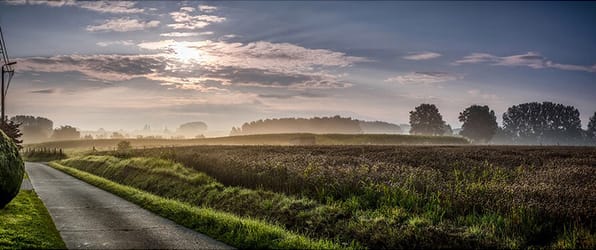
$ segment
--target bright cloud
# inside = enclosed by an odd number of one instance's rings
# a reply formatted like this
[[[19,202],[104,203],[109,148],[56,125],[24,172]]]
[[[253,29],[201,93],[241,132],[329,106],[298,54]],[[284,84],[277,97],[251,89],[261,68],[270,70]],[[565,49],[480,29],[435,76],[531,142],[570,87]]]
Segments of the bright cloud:
[[[215,11],[216,9],[217,11],[217,7],[213,6],[203,5],[199,5],[198,7],[201,12],[210,13]]]
[[[81,55],[19,58],[19,71],[45,72],[78,72],[92,79],[111,81],[120,81],[143,78],[159,82],[163,85],[181,89],[191,89],[204,92],[211,91],[222,91],[228,88],[241,87],[260,87],[291,89],[313,89],[344,88],[352,85],[342,79],[342,75],[330,72],[367,60],[363,58],[347,56],[344,53],[320,49],[309,49],[292,44],[261,42],[246,44],[208,41],[192,42],[179,42],[173,40],[139,43],[140,48],[156,52],[155,54],[133,55]],[[121,41],[102,44],[107,46],[116,43],[121,44]]]
[[[212,15],[191,15],[187,9],[183,9],[186,7],[182,7],[180,11],[172,12],[170,14],[171,18],[174,20],[175,24],[169,24],[168,26],[174,29],[188,29],[190,30],[201,29],[212,23],[219,23],[225,21],[225,17],[221,17]]]
[[[441,56],[441,54],[434,52],[414,52],[416,53],[411,53],[408,55],[403,57],[404,59],[411,60],[427,60],[437,58]]]
[[[450,73],[444,72],[411,72],[392,77],[385,80],[385,82],[395,82],[401,84],[429,84],[450,81],[461,79],[462,77]]]
[[[591,66],[577,65],[556,63],[535,52],[528,52],[524,54],[514,55],[501,57],[486,53],[473,53],[453,63],[455,65],[469,64],[484,63],[488,63],[492,65],[505,66],[516,66],[529,67],[535,69],[539,69],[552,68],[561,70],[578,71],[592,72],[592,73],[596,72],[596,64]]]
[[[101,24],[95,25],[91,25],[87,26],[86,30],[93,32],[102,31],[109,31],[122,32],[142,30],[149,28],[153,28],[159,26],[160,21],[156,20],[148,21],[143,21],[135,19],[125,18],[116,18],[114,19],[110,19]]]

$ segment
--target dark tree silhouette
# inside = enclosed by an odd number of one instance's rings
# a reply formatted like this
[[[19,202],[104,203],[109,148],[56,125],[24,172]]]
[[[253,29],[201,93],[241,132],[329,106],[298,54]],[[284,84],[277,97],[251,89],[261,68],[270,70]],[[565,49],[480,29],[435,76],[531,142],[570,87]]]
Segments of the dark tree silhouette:
[[[254,121],[249,123],[245,123],[239,128],[233,127],[229,135],[244,135],[257,134],[280,133],[334,133],[353,134],[362,132],[358,121],[351,118],[346,118],[338,116],[332,117],[316,117],[308,119],[304,118],[292,118],[270,119]]]
[[[442,117],[437,108],[434,104],[421,104],[414,109],[416,110],[410,111],[410,127],[411,125],[410,134],[431,135],[442,135],[448,132],[446,123],[443,121]]]
[[[53,131],[53,122],[47,118],[22,115],[18,115],[11,118],[10,120],[16,123],[20,124],[20,129],[23,134],[23,141],[27,143],[33,143],[38,142],[45,141],[49,139]]]
[[[2,130],[8,137],[12,139],[12,141],[16,144],[19,149],[23,147],[21,145],[23,141],[19,138],[23,135],[22,134],[19,129],[19,124],[11,120],[4,122],[0,122],[0,130]]]
[[[588,137],[592,139],[596,139],[596,112],[595,112],[592,117],[591,117],[587,127],[587,131]]]
[[[199,135],[208,129],[207,124],[203,122],[197,121],[199,122],[191,122],[183,124],[181,124],[179,128],[176,131],[176,133],[182,135],[192,137]]]
[[[490,110],[488,106],[472,105],[459,114],[459,121],[463,123],[462,128],[460,135],[470,139],[474,142],[478,142],[482,143],[487,142],[496,134],[498,127],[494,110]]]
[[[57,140],[67,140],[80,139],[80,132],[75,128],[71,126],[67,125],[65,126],[61,126],[60,128],[54,129],[54,131],[52,135],[52,139]]]
[[[539,102],[532,102],[511,106],[503,115],[503,129],[513,136],[513,141],[519,143],[557,144],[561,143],[566,144],[574,143],[581,139],[581,121],[579,116],[579,112],[575,107],[549,102],[537,103]]]

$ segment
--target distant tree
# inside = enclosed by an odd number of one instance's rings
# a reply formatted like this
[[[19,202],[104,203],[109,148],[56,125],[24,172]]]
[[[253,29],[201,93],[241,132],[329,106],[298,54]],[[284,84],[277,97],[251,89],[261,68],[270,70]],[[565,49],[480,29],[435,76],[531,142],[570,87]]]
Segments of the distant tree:
[[[448,124],[445,124],[443,127],[443,134],[441,135],[448,136],[453,136],[453,131],[452,127]]]
[[[596,112],[595,112],[592,117],[591,117],[587,127],[587,133],[588,137],[592,139],[596,139]]]
[[[437,108],[434,104],[421,104],[414,109],[416,110],[410,111],[410,127],[411,125],[410,134],[431,135],[443,135],[447,130],[446,124],[442,117]]]
[[[579,111],[575,107],[549,102],[537,103],[539,102],[532,102],[511,106],[503,115],[503,129],[509,134],[511,134],[514,142],[523,143],[555,144],[564,143],[564,144],[575,143],[581,139],[582,130],[581,129],[581,123]]]
[[[93,138],[93,136],[89,134],[88,134],[84,136],[84,139],[88,140],[92,140]]]
[[[202,122],[198,121],[200,122],[193,122],[185,123],[180,125],[176,132],[178,134],[189,136],[193,136],[201,133],[208,129],[206,123]]]
[[[117,150],[120,151],[127,151],[131,149],[132,149],[131,143],[128,141],[120,141],[117,145]]]
[[[341,117],[337,115],[332,117],[295,118],[268,119],[255,121],[245,123],[239,128],[233,127],[229,135],[269,134],[267,133],[331,133],[354,134],[363,132],[358,121],[349,117]]]
[[[68,140],[79,139],[80,137],[80,132],[75,128],[71,126],[67,125],[63,126],[59,127],[61,128],[54,129],[53,133],[51,138],[55,140]]]
[[[20,129],[23,135],[23,141],[27,143],[32,143],[37,142],[44,141],[49,139],[53,131],[53,122],[47,118],[22,115],[18,115],[11,118],[10,120],[20,125]]]
[[[10,120],[6,122],[0,122],[0,130],[2,130],[8,137],[12,139],[19,149],[23,147],[21,145],[23,141],[19,138],[23,135],[22,134],[19,129],[19,124],[11,120]]]
[[[380,121],[359,121],[359,125],[363,133],[373,133],[394,134],[398,134],[402,132],[402,130],[400,126],[396,124]]]
[[[122,134],[118,132],[113,132],[111,136],[112,139],[121,139],[126,137]]]
[[[459,121],[463,123],[462,128],[461,135],[470,139],[474,142],[478,142],[482,143],[490,141],[497,131],[498,127],[496,119],[495,112],[487,106],[472,105],[459,114]]]

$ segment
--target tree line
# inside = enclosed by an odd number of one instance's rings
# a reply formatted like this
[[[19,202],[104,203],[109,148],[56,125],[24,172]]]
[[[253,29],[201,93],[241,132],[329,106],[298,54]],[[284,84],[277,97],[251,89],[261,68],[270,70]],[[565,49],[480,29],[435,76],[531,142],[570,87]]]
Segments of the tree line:
[[[476,143],[486,143],[496,138],[495,142],[503,144],[547,144],[551,145],[560,144],[564,145],[581,144],[592,144],[596,142],[596,112],[590,119],[587,130],[583,130],[581,126],[580,113],[575,107],[551,102],[531,102],[510,106],[503,115],[503,123],[501,128],[497,123],[495,112],[485,105],[473,105],[460,112],[458,119],[463,123],[460,135],[465,137]],[[447,133],[447,128],[435,104],[420,104],[410,114],[411,134],[430,135],[439,135]]]
[[[347,134],[370,133],[401,133],[402,131],[398,125],[380,121],[362,121],[346,117],[335,116],[331,117],[295,118],[285,118],[260,120],[244,123],[240,128],[232,127],[230,136],[239,135],[263,134],[272,133],[332,133]]]

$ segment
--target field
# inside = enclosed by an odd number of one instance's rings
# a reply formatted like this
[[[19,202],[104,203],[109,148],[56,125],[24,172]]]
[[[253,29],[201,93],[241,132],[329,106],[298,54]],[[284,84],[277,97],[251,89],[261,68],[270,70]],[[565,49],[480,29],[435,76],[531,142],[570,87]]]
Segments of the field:
[[[564,248],[596,248],[595,220],[596,216],[596,147],[454,146],[192,146],[187,147],[140,149],[122,152],[109,151],[63,160],[58,163],[68,166],[163,197],[244,217],[255,218],[282,227],[291,232],[317,239],[329,240],[345,246],[361,246],[369,248],[422,248],[453,247],[476,248],[480,247],[505,248],[547,247]]]

